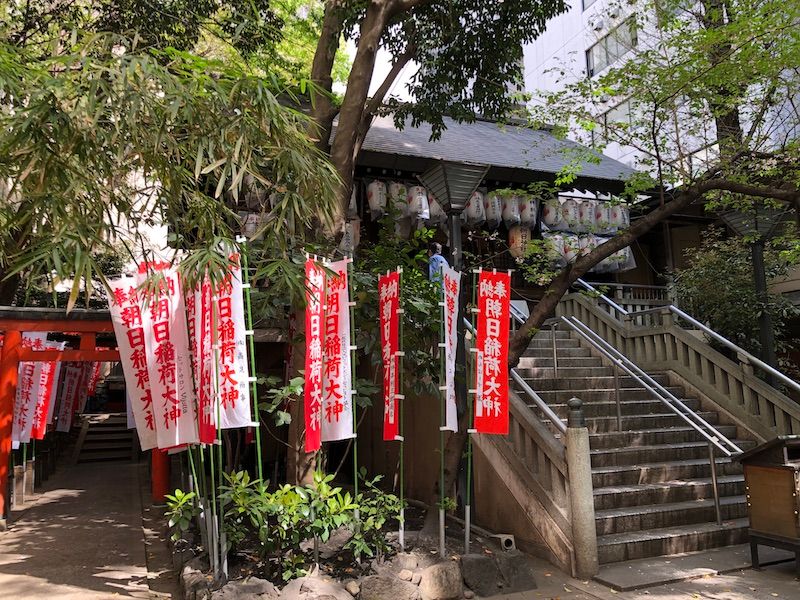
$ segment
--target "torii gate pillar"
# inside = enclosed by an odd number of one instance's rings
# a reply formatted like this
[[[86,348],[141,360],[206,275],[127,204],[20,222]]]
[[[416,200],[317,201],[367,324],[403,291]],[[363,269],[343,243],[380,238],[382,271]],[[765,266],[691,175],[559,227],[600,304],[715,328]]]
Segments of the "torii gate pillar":
[[[20,352],[22,341],[21,331],[7,330],[4,336],[3,346],[0,355],[0,514],[1,512],[0,527],[4,527],[10,509],[9,480],[9,466],[12,441],[12,431],[14,408],[14,399],[16,395]]]

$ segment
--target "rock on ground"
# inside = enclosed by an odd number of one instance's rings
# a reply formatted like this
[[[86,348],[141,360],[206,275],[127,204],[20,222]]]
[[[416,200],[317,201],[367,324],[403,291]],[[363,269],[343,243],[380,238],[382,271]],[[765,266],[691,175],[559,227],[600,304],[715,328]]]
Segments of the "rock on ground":
[[[497,594],[499,590],[498,583],[502,577],[495,561],[492,556],[480,554],[469,554],[461,556],[461,567],[464,583],[479,596],[486,597]]]
[[[411,570],[407,569],[402,569],[398,574],[399,579],[406,581],[411,581],[413,577],[413,573]]]
[[[324,600],[343,600],[352,600],[351,594],[339,583],[329,579],[316,576],[308,576],[291,580],[283,589],[280,594],[280,600]]]
[[[411,583],[403,581],[393,576],[381,575],[374,575],[361,579],[360,600],[421,600],[420,589]]]
[[[278,589],[269,581],[255,577],[252,577],[245,580],[236,580],[230,581],[219,590],[212,593],[211,600],[248,600],[252,599],[269,600],[277,600],[280,593]]]
[[[462,598],[462,577],[461,570],[457,562],[451,561],[436,564],[429,567],[424,570],[421,575],[420,588],[423,600],[453,600]]]
[[[500,572],[506,583],[503,592],[508,593],[527,591],[537,588],[534,566],[528,558],[519,551],[510,551],[501,553],[495,555]]]
[[[345,588],[352,596],[357,597],[360,592],[360,586],[358,582],[354,580],[346,581]]]

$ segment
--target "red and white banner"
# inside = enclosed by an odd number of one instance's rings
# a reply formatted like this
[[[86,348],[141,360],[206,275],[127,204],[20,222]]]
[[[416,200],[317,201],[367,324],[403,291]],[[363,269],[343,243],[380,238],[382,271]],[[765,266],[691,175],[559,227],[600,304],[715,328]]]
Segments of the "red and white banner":
[[[249,374],[241,267],[239,253],[229,254],[229,271],[218,287],[216,297],[215,317],[216,333],[215,338],[218,349],[217,360],[219,425],[220,429],[227,429],[254,426],[252,415],[248,382]]]
[[[177,270],[165,262],[140,266],[138,284],[144,284],[149,271],[155,275],[140,291],[139,296],[145,300],[140,309],[143,328],[147,370],[151,387],[157,446],[163,449],[199,442],[196,414],[197,413],[184,302]]]
[[[126,385],[126,392],[130,399],[132,411],[142,451],[157,447],[155,413],[147,361],[142,305],[135,279],[130,276],[108,282],[111,289],[109,307]],[[64,374],[66,387],[66,371]]]
[[[326,266],[332,273],[326,273],[325,305],[324,310],[323,377],[322,432],[321,439],[326,442],[353,438],[353,405],[350,345],[350,319],[349,296],[347,267],[349,260],[345,259]]]
[[[100,379],[102,363],[98,362],[92,363],[92,367],[87,387],[87,395],[90,397],[94,397],[96,393],[96,389]],[[98,348],[98,350],[102,350],[105,348]]]
[[[39,385],[39,390],[37,402],[35,409],[33,424],[30,436],[34,439],[40,440],[44,438],[49,420],[53,410],[55,387],[57,384],[60,367],[60,362],[40,362]],[[53,350],[63,350],[65,346],[64,342],[59,343],[47,342],[44,349]]]
[[[459,300],[461,273],[452,268],[442,266],[442,276],[444,331],[445,387],[445,422],[442,428],[456,433],[458,427],[456,396],[455,371],[456,361]]]
[[[305,451],[308,453],[317,451],[321,446],[321,434],[323,387],[322,369],[323,365],[323,346],[322,327],[326,273],[321,266],[309,257],[305,265],[306,304],[305,313],[306,345],[304,399],[305,437]]]
[[[478,283],[478,321],[476,341],[476,374],[474,428],[478,433],[507,434],[509,426],[508,403],[508,349],[509,331],[510,277],[508,273],[480,271]]]
[[[378,284],[381,337],[381,350],[383,374],[384,422],[383,440],[387,441],[396,440],[400,435],[399,424],[398,395],[400,395],[398,366],[399,338],[400,279],[399,271],[395,271],[379,277]]]
[[[49,397],[46,424],[51,425],[54,423],[56,411],[55,410],[58,403],[59,394],[61,387],[61,376],[63,372],[64,363],[60,362],[54,363],[54,368],[52,382],[50,388],[50,393]],[[61,350],[65,349],[66,343],[62,342],[58,344],[58,349]]]
[[[56,431],[61,432],[69,432],[72,425],[73,416],[78,399],[78,388],[83,371],[81,363],[69,362],[64,366],[63,371],[60,403],[58,409]]]
[[[194,290],[187,293],[185,300],[189,340],[192,350],[192,362],[198,406],[198,426],[199,442],[206,444],[214,443],[217,436],[215,396],[215,384],[216,380],[212,332],[212,291],[210,281],[206,280]]]
[[[74,412],[77,414],[83,414],[85,410],[86,405],[89,395],[89,387],[94,366],[95,363],[89,362],[83,362],[81,365],[82,370],[81,375],[81,379],[78,388],[78,396]]]
[[[34,419],[36,406],[39,394],[39,380],[42,362],[20,362],[18,372],[18,380],[14,408],[12,431],[12,443],[16,444],[29,442]],[[32,332],[22,334],[22,347],[37,349],[44,349],[47,336],[47,332]]]

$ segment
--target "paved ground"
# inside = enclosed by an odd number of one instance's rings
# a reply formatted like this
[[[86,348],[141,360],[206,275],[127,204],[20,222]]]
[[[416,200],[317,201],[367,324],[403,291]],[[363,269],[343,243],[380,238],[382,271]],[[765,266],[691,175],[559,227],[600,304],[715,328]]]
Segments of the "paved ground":
[[[0,597],[17,600],[40,599],[77,600],[95,600],[125,597],[142,598],[169,597],[169,581],[160,585],[167,592],[163,595],[152,592],[148,582],[145,536],[158,539],[158,532],[143,528],[143,515],[138,465],[130,463],[96,463],[70,467],[62,466],[46,484],[34,504],[15,517],[16,521],[9,531],[0,533]],[[151,544],[150,558],[159,558],[159,544]]]

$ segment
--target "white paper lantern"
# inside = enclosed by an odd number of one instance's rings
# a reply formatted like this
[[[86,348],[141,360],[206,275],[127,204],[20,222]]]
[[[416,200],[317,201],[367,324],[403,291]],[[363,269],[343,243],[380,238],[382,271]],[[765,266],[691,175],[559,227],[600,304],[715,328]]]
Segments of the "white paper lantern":
[[[433,225],[446,222],[446,214],[439,203],[431,192],[428,192],[429,212],[430,212],[429,219],[429,223]]]
[[[530,196],[521,196],[519,199],[519,206],[520,220],[521,224],[531,227],[535,226],[538,215],[538,201],[534,198]]]
[[[588,234],[580,236],[579,240],[580,254],[584,255],[588,254],[596,248],[601,242],[600,238],[592,234]]]
[[[563,237],[562,256],[567,263],[570,263],[576,260],[580,252],[580,242],[577,235],[569,234],[564,234]]]
[[[484,195],[479,191],[475,191],[470,198],[464,211],[465,218],[466,222],[469,226],[474,227],[481,225],[486,221],[486,217],[484,205]]]
[[[515,195],[513,196],[505,196],[502,200],[502,219],[506,226],[510,228],[512,226],[521,224],[520,205],[520,197]]]
[[[605,202],[597,202],[595,206],[595,228],[598,233],[611,233],[611,208],[609,204]]]
[[[409,216],[407,197],[407,188],[403,183],[392,181],[388,185],[388,201],[391,202],[397,214],[397,219]]]
[[[409,218],[399,218],[395,220],[395,233],[398,238],[403,239],[407,239],[410,237],[413,226],[412,220]]]
[[[544,224],[551,229],[559,229],[564,222],[561,210],[560,202],[558,198],[553,197],[546,199],[543,206],[542,219]]]
[[[566,198],[561,200],[561,209],[562,219],[565,226],[569,231],[578,231],[580,226],[580,219],[579,202],[572,198]]]
[[[375,220],[384,214],[387,204],[387,189],[385,183],[378,180],[373,180],[367,187],[367,198],[372,220]]]
[[[516,258],[520,258],[524,256],[531,238],[531,230],[527,227],[519,225],[514,225],[509,230],[509,253]]]
[[[620,204],[621,205],[615,205],[611,207],[610,223],[614,230],[624,229],[629,226],[629,211],[628,207]]]
[[[360,242],[360,219],[356,218],[345,223],[343,229],[343,235],[339,247],[343,254],[352,256],[355,250],[358,246]]]
[[[502,219],[502,206],[500,197],[494,194],[490,194],[484,197],[484,203],[486,222],[487,226],[493,229],[498,227]]]
[[[428,195],[426,189],[422,186],[417,185],[408,188],[407,197],[408,209],[409,215],[418,219],[427,220],[430,218],[430,208]]]
[[[591,232],[595,230],[596,222],[595,210],[597,202],[593,200],[583,200],[579,202],[579,218],[581,231],[586,232]]]

